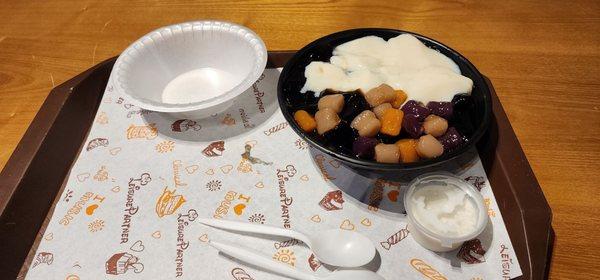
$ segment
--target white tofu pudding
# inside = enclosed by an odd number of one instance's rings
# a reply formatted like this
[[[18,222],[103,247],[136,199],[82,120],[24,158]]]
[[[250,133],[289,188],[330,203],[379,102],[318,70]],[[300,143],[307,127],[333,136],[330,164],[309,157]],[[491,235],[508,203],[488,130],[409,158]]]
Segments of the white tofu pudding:
[[[477,189],[465,181],[450,175],[434,174],[425,174],[412,181],[404,197],[404,202],[409,224],[409,229],[415,241],[427,249],[438,252],[450,251],[459,247],[465,242],[478,236],[484,229],[488,221],[487,213],[483,202],[483,198]]]
[[[329,62],[313,61],[305,69],[306,82],[301,92],[313,91],[316,95],[326,89],[346,92],[359,89],[365,92],[384,83],[397,90],[403,90],[408,96],[408,100],[416,100],[426,104],[431,101],[450,102],[456,93],[472,93],[473,81],[469,78],[462,75],[458,65],[441,53],[428,47],[411,34],[403,34],[386,41],[378,36],[368,36],[353,40],[340,45],[335,48]]]

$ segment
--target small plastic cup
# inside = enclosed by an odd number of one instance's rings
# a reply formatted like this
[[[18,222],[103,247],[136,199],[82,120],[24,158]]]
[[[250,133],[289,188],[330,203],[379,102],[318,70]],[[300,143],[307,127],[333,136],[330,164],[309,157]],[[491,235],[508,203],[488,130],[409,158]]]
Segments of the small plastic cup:
[[[407,214],[409,231],[415,241],[425,248],[437,252],[445,252],[454,250],[461,246],[464,242],[473,239],[482,233],[486,226],[488,221],[487,212],[481,195],[477,189],[467,182],[450,174],[430,173],[419,176],[412,181],[404,196],[404,204]],[[416,191],[420,188],[435,185],[445,185],[455,187],[467,194],[475,206],[476,212],[476,224],[471,231],[459,236],[445,236],[434,229],[429,228],[415,216],[415,204],[412,199]]]
[[[248,28],[232,23],[216,21],[194,21],[163,27],[148,33],[130,45],[118,58],[113,68],[113,79],[116,92],[127,98],[129,102],[143,109],[174,114],[178,117],[194,119],[203,118],[227,109],[233,103],[233,99],[251,87],[258,79],[265,69],[267,60],[267,51],[262,39]]]

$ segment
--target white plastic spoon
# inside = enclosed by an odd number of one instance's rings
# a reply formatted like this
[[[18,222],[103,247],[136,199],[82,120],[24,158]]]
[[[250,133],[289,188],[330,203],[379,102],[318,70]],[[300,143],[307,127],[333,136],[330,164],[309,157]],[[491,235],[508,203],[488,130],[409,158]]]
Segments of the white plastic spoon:
[[[297,269],[291,266],[274,260],[254,251],[237,246],[233,246],[213,241],[209,241],[210,245],[220,251],[244,262],[296,279],[303,280],[385,280],[383,277],[371,271],[363,269],[357,269],[337,270],[324,277],[317,277]]]
[[[333,266],[342,267],[360,267],[370,262],[375,256],[376,251],[372,242],[363,235],[356,232],[338,229],[327,230],[319,233],[315,237],[310,237],[302,233],[296,231],[268,226],[248,223],[230,221],[224,220],[200,218],[200,223],[217,228],[238,231],[289,237],[297,239],[305,243],[314,253],[317,258],[322,262]]]

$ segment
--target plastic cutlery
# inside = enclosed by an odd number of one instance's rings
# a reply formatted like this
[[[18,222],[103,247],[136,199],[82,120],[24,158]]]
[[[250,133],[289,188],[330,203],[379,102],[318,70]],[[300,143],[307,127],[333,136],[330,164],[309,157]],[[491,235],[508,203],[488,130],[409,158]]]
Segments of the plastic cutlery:
[[[313,251],[315,255],[321,262],[338,267],[359,267],[368,263],[374,258],[376,251],[372,242],[363,235],[353,231],[335,229],[319,232],[317,236],[311,237],[305,234],[291,230],[262,225],[224,220],[200,218],[200,223],[217,228],[237,231],[289,237],[297,239],[305,243]]]
[[[213,241],[209,241],[210,245],[220,251],[237,259],[242,261],[291,278],[302,280],[385,280],[384,278],[371,271],[363,269],[349,269],[337,270],[324,277],[317,277],[295,268],[291,266],[274,260],[254,251],[236,246],[229,245]]]

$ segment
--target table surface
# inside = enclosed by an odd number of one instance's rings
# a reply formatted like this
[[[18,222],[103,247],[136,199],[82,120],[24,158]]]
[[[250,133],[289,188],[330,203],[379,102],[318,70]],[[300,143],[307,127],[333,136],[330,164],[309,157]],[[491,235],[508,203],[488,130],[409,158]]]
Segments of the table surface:
[[[5,164],[50,90],[55,86],[96,64],[119,53],[137,38],[160,26],[198,19],[221,19],[248,26],[263,38],[269,50],[285,50],[298,49],[315,39],[340,30],[363,27],[385,27],[412,31],[437,39],[462,53],[491,79],[553,212],[553,224],[556,234],[554,253],[550,273],[550,279],[596,279],[600,273],[597,261],[600,257],[597,244],[600,204],[595,192],[600,190],[594,181],[600,167],[600,91],[595,87],[600,85],[600,1],[570,1],[567,6],[558,1],[435,1],[363,1],[230,1],[99,1],[16,1],[0,0],[0,130],[0,169]]]

